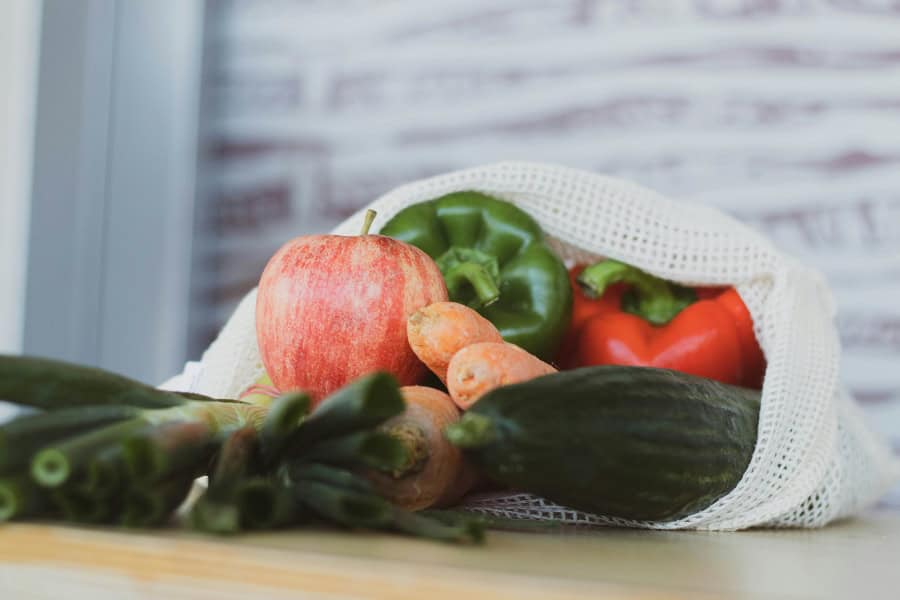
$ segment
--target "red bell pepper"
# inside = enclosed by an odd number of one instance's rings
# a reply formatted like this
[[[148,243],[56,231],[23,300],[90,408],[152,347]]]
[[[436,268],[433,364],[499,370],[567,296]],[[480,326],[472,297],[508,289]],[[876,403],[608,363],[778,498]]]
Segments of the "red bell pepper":
[[[572,311],[569,325],[558,354],[557,362],[561,368],[573,368],[578,366],[575,354],[579,331],[588,320],[596,316],[619,311],[621,298],[626,289],[624,284],[611,284],[600,297],[594,298],[588,296],[582,286],[578,283],[577,278],[587,265],[577,265],[569,269],[569,277],[572,290]]]
[[[560,360],[562,368],[607,364],[660,367],[676,370],[736,385],[760,387],[765,363],[753,331],[753,322],[748,310],[734,288],[685,288],[672,284],[617,261],[606,260],[587,267],[576,267],[569,272],[575,289],[573,316]]]

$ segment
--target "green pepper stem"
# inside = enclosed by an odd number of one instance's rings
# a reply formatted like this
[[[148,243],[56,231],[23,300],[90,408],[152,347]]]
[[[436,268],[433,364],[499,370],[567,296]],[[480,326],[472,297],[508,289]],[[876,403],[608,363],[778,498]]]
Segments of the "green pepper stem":
[[[496,437],[497,433],[493,420],[486,416],[468,412],[462,416],[460,420],[447,426],[444,430],[445,437],[454,445],[463,448],[475,448],[490,444]]]
[[[607,259],[586,267],[578,276],[577,280],[586,296],[599,299],[610,285],[617,283],[625,283],[631,285],[637,296],[637,301],[634,307],[623,306],[623,310],[638,315],[654,325],[664,325],[677,315],[682,309],[694,300],[694,295],[676,294],[671,283],[616,260]]]
[[[445,281],[452,297],[454,296],[453,290],[457,290],[461,284],[468,283],[475,292],[476,298],[474,308],[483,308],[497,301],[500,296],[500,291],[494,279],[482,265],[474,262],[462,262],[448,269],[444,272]]]

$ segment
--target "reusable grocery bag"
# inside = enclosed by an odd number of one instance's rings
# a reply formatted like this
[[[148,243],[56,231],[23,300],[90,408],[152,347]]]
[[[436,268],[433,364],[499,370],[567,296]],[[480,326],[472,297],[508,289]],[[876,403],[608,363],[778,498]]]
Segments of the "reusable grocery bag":
[[[900,469],[887,444],[866,426],[861,412],[839,381],[840,347],[835,322],[835,304],[822,276],[778,250],[758,232],[711,207],[676,201],[624,180],[558,166],[515,162],[502,162],[416,181],[390,191],[340,224],[333,233],[353,235],[359,231],[366,207],[378,211],[371,231],[377,232],[383,223],[408,205],[457,191],[477,190],[514,203],[532,215],[541,224],[555,249],[567,261],[583,262],[610,256],[660,277],[690,286],[734,285],[754,318],[756,335],[767,361],[756,447],[750,465],[736,488],[708,508],[679,520],[667,522],[633,522],[575,511],[527,494],[497,494],[467,498],[464,509],[510,518],[559,520],[580,524],[608,524],[671,529],[687,528],[725,530],[762,526],[816,527],[854,513],[876,501],[898,477]],[[245,297],[199,363],[189,365],[178,384],[185,389],[220,397],[236,397],[263,373],[255,336],[255,289]]]

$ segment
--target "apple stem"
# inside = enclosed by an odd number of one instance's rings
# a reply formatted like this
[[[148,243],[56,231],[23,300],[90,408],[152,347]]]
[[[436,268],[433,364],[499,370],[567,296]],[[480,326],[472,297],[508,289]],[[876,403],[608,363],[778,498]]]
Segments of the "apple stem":
[[[371,209],[367,209],[361,231],[359,235],[367,235],[372,224],[376,216],[377,212]]]

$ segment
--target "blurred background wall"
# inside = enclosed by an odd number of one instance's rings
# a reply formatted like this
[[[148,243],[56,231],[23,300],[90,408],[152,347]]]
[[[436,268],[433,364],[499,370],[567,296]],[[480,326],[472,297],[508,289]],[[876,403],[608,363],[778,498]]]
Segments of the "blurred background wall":
[[[270,254],[289,237],[326,230],[382,193],[408,180],[506,158],[548,161],[624,177],[680,199],[715,205],[769,235],[783,249],[826,273],[839,304],[845,380],[878,427],[900,444],[900,4],[895,0],[240,0],[121,2],[111,0],[46,0],[30,13],[38,26],[36,53],[0,56],[0,87],[15,64],[32,62],[37,88],[32,176],[3,180],[0,267],[11,292],[0,297],[0,342],[20,337],[16,349],[100,365],[156,384],[180,370],[185,360],[196,360],[258,277]],[[6,115],[7,131],[0,130],[1,167],[28,171],[30,139],[6,135],[28,121]],[[2,18],[25,1],[0,6],[0,41],[6,45],[24,30]],[[30,191],[30,201],[16,203],[11,185]]]
[[[41,5],[29,212],[28,265],[23,351],[97,365],[150,382],[159,382],[182,365],[186,352],[197,151],[204,3],[178,0],[123,2],[115,0],[44,0]]]
[[[25,0],[8,0],[0,4],[0,281],[4,288],[0,295],[0,353],[20,352],[23,344],[24,328],[27,249],[33,131],[40,15],[40,4]]]

